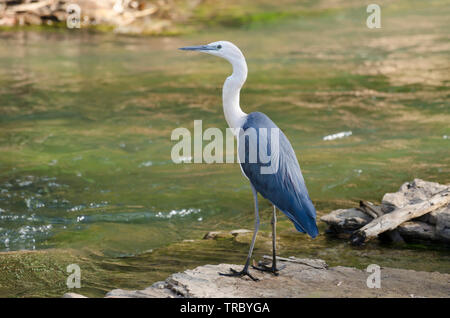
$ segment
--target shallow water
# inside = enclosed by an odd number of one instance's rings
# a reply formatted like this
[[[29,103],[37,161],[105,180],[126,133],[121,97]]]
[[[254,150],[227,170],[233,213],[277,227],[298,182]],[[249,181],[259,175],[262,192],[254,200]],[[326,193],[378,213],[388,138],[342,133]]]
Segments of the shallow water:
[[[178,51],[178,47],[228,38],[239,45],[247,57],[250,75],[242,92],[241,103],[245,112],[260,111],[269,115],[288,136],[296,151],[312,198],[320,216],[332,209],[351,206],[361,199],[379,202],[385,192],[396,191],[403,182],[418,178],[445,183],[450,183],[450,116],[448,99],[449,75],[449,35],[446,23],[449,12],[445,2],[435,1],[430,6],[405,1],[386,6],[382,30],[370,30],[365,27],[365,8],[354,7],[279,21],[265,26],[258,24],[233,29],[213,28],[207,32],[175,38],[126,37],[75,32],[1,31],[0,37],[0,251],[37,250],[56,248],[83,263],[91,274],[86,282],[87,294],[98,295],[112,287],[142,288],[174,271],[205,263],[238,262],[245,257],[247,245],[229,242],[203,243],[203,252],[188,243],[170,244],[189,239],[199,239],[206,231],[253,227],[251,190],[236,164],[174,164],[171,160],[171,131],[179,126],[193,130],[193,120],[202,119],[204,127],[226,128],[221,105],[221,86],[230,69],[226,62],[213,57]],[[409,244],[403,248],[372,244],[360,250],[321,235],[315,242],[293,233],[289,223],[282,216],[282,255],[317,256],[336,264],[363,266],[374,262],[387,266],[450,272],[448,248]],[[3,295],[54,295],[43,287],[30,293],[21,285]],[[269,221],[270,205],[262,201],[263,222]],[[341,138],[323,138],[341,132],[352,132]],[[256,255],[269,252],[271,248],[260,247]],[[319,224],[322,234],[326,226]]]

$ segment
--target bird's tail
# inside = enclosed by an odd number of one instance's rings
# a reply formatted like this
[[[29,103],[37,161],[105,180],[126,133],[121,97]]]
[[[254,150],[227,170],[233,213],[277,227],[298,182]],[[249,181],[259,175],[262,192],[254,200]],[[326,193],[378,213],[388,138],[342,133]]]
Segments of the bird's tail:
[[[314,221],[312,226],[309,226],[307,230],[300,225],[300,224],[294,221],[293,222],[295,227],[298,231],[302,233],[306,233],[312,237],[313,238],[317,237],[318,233],[319,234],[317,226],[315,222],[316,221]]]
[[[299,232],[306,233],[313,238],[317,237],[319,233],[318,228],[316,222],[316,211],[314,206],[311,200],[307,197],[301,200],[301,204],[297,204],[292,208],[293,212],[289,213],[285,213],[291,220],[294,224],[295,227]]]

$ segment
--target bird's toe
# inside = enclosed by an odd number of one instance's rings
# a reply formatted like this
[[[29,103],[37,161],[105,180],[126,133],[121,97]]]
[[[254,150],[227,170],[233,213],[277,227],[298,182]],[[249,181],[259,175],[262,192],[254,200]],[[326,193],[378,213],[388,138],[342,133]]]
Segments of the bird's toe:
[[[248,269],[243,269],[242,271],[238,271],[232,268],[230,268],[230,273],[220,273],[219,271],[219,275],[223,276],[234,277],[240,277],[247,276],[254,281],[258,281],[259,279],[253,276],[249,273]]]
[[[286,267],[286,265],[282,265],[278,267],[271,265],[273,266],[268,266],[263,262],[259,261],[257,265],[254,262],[251,268],[261,271],[269,272],[276,276],[280,275],[279,274],[278,272]]]

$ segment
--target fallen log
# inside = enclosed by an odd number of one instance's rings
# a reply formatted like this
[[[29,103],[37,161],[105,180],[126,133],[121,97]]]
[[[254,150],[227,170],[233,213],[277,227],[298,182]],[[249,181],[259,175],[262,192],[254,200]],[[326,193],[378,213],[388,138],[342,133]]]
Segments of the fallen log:
[[[360,210],[361,210],[369,215],[371,215],[373,219],[375,219],[384,215],[384,213],[380,207],[376,206],[372,203],[367,201],[360,201]],[[389,241],[396,243],[404,243],[404,240],[400,234],[396,229],[390,231],[386,231],[380,238],[386,237]]]
[[[450,203],[450,188],[446,188],[446,189],[436,194],[428,200],[422,201],[422,202],[410,205],[397,209],[390,213],[385,214],[373,220],[358,230],[353,233],[350,239],[351,243],[355,245],[359,245],[369,240],[378,236],[378,235],[387,231],[393,230],[403,223],[445,206]]]

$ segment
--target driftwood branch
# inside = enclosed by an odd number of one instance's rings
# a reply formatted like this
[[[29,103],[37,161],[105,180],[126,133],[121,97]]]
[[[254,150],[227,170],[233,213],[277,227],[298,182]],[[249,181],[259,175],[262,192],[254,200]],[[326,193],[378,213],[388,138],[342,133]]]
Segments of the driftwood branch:
[[[318,259],[303,259],[297,258],[292,256],[288,258],[278,256],[275,258],[279,261],[291,262],[305,265],[318,269],[326,269],[329,267],[328,266],[324,260]],[[264,255],[263,258],[265,260],[271,260],[272,262],[272,256]]]
[[[366,201],[360,201],[360,205],[359,209],[368,215],[375,219],[384,215],[384,213],[379,206],[377,206],[370,202]],[[395,230],[387,231],[382,235],[388,238],[391,242],[398,243],[404,243],[404,241],[397,229],[393,229]]]
[[[351,244],[360,245],[366,241],[376,237],[380,234],[388,231],[393,230],[403,223],[410,220],[421,216],[435,210],[447,205],[450,201],[450,188],[448,188],[436,194],[428,200],[415,204],[400,208],[390,213],[385,214],[375,219],[354,233],[351,238]]]
[[[360,201],[359,204],[360,204],[360,208],[361,210],[374,218],[376,218],[381,216],[384,214],[379,207],[375,206],[373,203],[366,201]]]

